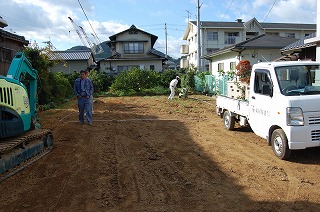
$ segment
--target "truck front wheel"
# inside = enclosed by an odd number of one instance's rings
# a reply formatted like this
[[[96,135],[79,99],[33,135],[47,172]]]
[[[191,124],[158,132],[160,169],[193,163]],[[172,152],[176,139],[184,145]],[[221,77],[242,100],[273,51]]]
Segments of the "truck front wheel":
[[[233,130],[235,125],[235,118],[236,117],[232,116],[230,112],[226,110],[223,114],[224,127],[228,130]]]
[[[275,155],[282,160],[289,159],[291,154],[291,151],[288,146],[288,140],[283,130],[281,129],[277,129],[272,133],[271,140],[272,148]]]

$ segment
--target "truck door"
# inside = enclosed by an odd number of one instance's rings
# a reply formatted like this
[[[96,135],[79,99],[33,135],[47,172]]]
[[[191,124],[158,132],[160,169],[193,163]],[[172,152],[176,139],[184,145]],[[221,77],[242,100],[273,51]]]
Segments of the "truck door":
[[[251,78],[251,80],[254,80],[253,88],[251,88],[250,92],[249,107],[249,123],[252,130],[258,135],[264,138],[268,137],[267,136],[271,121],[270,119],[271,111],[273,107],[273,104],[277,104],[272,101],[273,91],[273,84],[270,76],[270,72],[265,69],[256,69],[253,74],[254,74],[254,78]],[[252,82],[251,85],[252,86]]]

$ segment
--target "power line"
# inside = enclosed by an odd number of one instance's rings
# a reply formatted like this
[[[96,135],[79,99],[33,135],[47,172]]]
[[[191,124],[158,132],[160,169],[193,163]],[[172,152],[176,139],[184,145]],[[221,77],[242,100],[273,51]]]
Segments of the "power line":
[[[273,8],[277,1],[278,0],[275,0],[272,6],[266,16],[263,22],[265,22],[265,21]]]
[[[40,29],[43,29],[43,27],[38,27],[40,26],[33,25],[29,23],[18,20],[4,15],[2,15],[2,16],[17,22],[21,23],[25,25],[29,25]]]
[[[228,12],[234,0],[232,0],[231,3],[230,3],[228,8],[225,14],[224,15],[221,20],[223,20],[226,15]]]
[[[88,18],[80,2],[80,0],[78,0],[78,2],[87,20],[90,26],[93,31],[95,36],[96,36],[100,43],[101,43],[101,41],[97,35],[94,29],[91,24],[91,23]]]

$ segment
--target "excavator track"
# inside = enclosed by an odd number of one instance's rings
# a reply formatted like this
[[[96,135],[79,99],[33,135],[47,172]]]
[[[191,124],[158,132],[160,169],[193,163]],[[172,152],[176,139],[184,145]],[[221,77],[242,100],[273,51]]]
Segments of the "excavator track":
[[[20,171],[26,167],[42,157],[48,153],[52,150],[53,142],[53,136],[50,130],[42,130],[38,129],[25,133],[24,135],[12,138],[5,139],[0,141],[0,182],[9,177]]]

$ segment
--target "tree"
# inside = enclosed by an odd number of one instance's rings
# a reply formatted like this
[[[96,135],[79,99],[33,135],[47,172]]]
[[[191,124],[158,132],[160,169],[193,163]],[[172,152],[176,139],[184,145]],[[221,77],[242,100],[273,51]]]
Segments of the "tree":
[[[52,97],[51,93],[52,87],[49,77],[49,70],[54,64],[53,62],[49,60],[48,56],[44,54],[41,54],[41,50],[37,47],[33,48],[29,47],[26,47],[23,51],[34,69],[38,71],[39,80],[38,78],[38,100],[39,104],[46,104],[52,101]]]
[[[37,47],[34,48],[26,47],[23,51],[34,69],[38,70],[38,84],[37,82],[38,103],[41,105],[45,105],[53,102],[56,103],[60,103],[73,94],[72,86],[69,82],[67,78],[61,73],[53,73],[48,70],[54,65],[54,62],[49,60],[49,57],[42,50]]]

